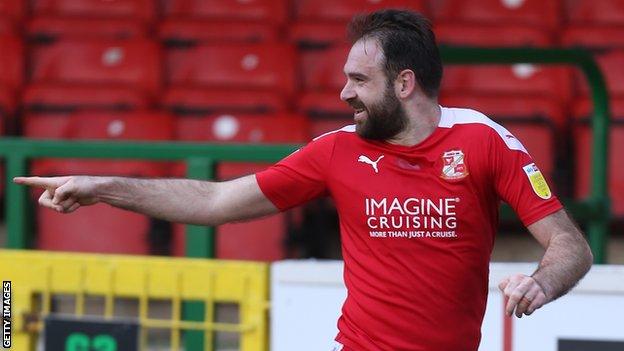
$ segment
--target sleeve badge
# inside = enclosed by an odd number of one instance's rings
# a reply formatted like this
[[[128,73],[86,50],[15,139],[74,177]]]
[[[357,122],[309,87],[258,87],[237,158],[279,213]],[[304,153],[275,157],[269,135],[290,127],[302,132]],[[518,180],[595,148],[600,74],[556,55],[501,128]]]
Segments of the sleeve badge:
[[[549,199],[553,196],[546,181],[543,175],[539,169],[533,162],[523,167],[523,169],[527,176],[534,192],[541,198],[545,200]]]

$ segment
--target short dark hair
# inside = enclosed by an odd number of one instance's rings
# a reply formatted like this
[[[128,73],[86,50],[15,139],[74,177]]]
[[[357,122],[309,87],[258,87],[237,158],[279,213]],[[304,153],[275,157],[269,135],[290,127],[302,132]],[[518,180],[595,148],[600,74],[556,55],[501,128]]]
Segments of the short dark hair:
[[[428,97],[437,97],[443,72],[442,64],[434,33],[431,28],[431,24],[427,18],[420,14],[412,11],[393,9],[386,9],[367,14],[357,15],[352,19],[347,28],[348,37],[352,44],[362,39],[374,38],[379,42],[385,57],[385,72],[390,82],[395,79],[402,70],[409,69],[413,71],[421,88]]]

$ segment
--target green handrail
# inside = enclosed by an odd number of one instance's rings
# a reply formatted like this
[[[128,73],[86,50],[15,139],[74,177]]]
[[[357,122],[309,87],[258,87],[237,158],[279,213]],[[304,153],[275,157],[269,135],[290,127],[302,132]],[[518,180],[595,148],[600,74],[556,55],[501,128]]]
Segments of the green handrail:
[[[188,165],[188,177],[207,180],[212,177],[215,163],[226,161],[245,161],[274,162],[296,149],[297,145],[224,145],[204,144],[91,141],[87,142],[65,141],[24,140],[16,138],[0,139],[0,157],[7,159],[7,189],[6,214],[8,233],[8,246],[14,248],[24,248],[28,246],[27,189],[13,184],[11,178],[28,173],[27,163],[29,159],[44,157],[55,158],[102,158],[168,160],[185,160]],[[441,47],[442,60],[447,64],[521,63],[570,64],[579,66],[589,80],[594,101],[592,159],[592,183],[590,196],[583,201],[564,201],[577,217],[587,220],[589,238],[596,262],[601,263],[606,259],[605,250],[610,210],[607,188],[609,113],[608,99],[604,79],[591,55],[583,50],[569,49],[507,48],[502,49]],[[188,226],[186,254],[192,257],[212,257],[214,252],[214,231],[210,228]]]
[[[233,145],[165,142],[159,143],[136,142],[86,141],[40,140],[13,138],[0,139],[0,157],[8,160],[6,174],[7,184],[6,215],[8,234],[7,247],[12,248],[27,248],[30,240],[29,223],[25,214],[27,210],[27,188],[12,183],[12,177],[28,174],[27,161],[33,158],[83,158],[106,159],[139,159],[169,161],[173,160],[187,161],[187,177],[198,179],[213,179],[213,170],[216,163],[227,161],[274,162],[295,150],[298,145]],[[214,228],[195,226],[186,226],[186,255],[190,257],[214,257]]]

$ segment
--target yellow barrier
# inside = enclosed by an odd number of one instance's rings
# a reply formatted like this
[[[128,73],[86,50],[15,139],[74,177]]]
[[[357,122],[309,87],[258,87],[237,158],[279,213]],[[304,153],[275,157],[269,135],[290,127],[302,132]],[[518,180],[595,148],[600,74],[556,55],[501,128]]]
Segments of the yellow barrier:
[[[141,328],[141,350],[146,349],[146,331],[151,328],[170,328],[170,350],[181,350],[181,332],[195,330],[204,331],[204,350],[213,350],[214,332],[240,333],[239,346],[241,351],[264,351],[268,350],[267,321],[268,297],[268,265],[263,263],[198,259],[164,258],[112,255],[77,254],[19,250],[0,250],[0,279],[12,281],[13,349],[17,351],[29,351],[34,349],[43,318],[54,312],[51,307],[54,296],[73,296],[75,316],[85,316],[85,299],[95,296],[103,299],[103,319],[115,319],[115,300],[121,298],[138,299],[138,322]],[[240,323],[220,323],[214,320],[214,306],[218,303],[238,303]],[[182,302],[201,301],[205,307],[204,322],[181,321]],[[155,319],[149,312],[150,300],[168,300],[171,306],[171,319]]]

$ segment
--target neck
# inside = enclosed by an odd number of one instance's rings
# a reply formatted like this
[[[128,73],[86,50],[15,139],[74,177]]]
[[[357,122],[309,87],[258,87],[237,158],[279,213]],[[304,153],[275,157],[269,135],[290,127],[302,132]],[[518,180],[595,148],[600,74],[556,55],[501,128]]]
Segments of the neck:
[[[433,133],[439,124],[441,116],[441,110],[436,100],[424,99],[409,104],[405,107],[408,121],[406,128],[393,137],[387,140],[388,143],[405,146],[413,146],[419,144]]]

